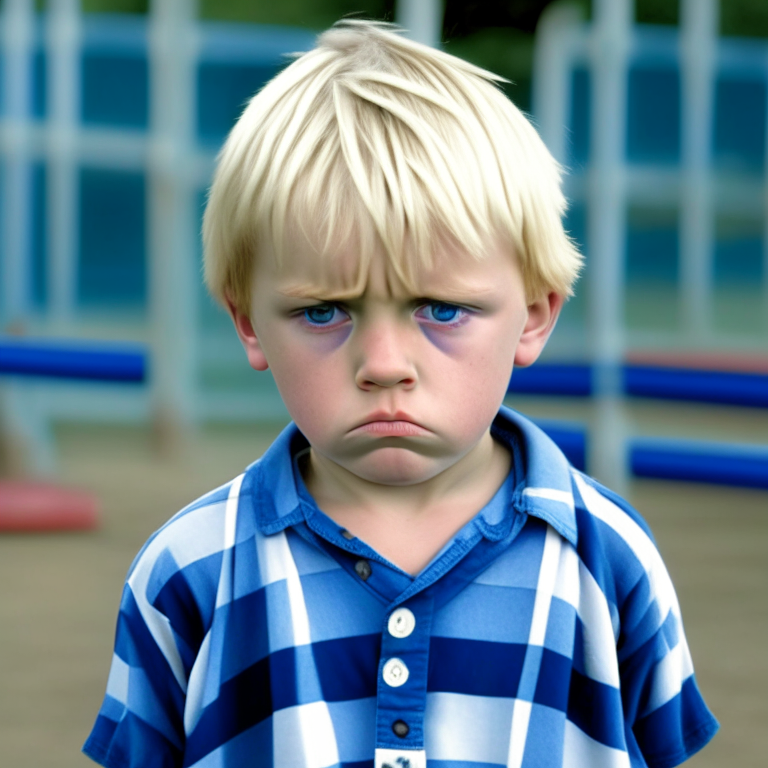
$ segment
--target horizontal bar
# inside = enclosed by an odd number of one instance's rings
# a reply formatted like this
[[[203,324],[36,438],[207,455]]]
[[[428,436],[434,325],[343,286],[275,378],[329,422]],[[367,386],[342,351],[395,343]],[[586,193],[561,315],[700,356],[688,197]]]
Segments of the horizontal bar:
[[[592,367],[587,364],[579,364],[539,363],[530,367],[515,369],[509,384],[508,392],[513,393],[552,396],[588,397],[593,394]]]
[[[72,342],[13,340],[2,339],[0,343],[0,375],[14,375],[100,381],[114,381],[140,383],[146,380],[146,354],[140,346],[95,344]]]
[[[628,396],[667,400],[680,400],[706,403],[768,408],[768,374],[761,373],[705,370],[667,366],[628,364],[623,367],[623,390]],[[593,393],[593,367],[587,364],[571,364],[539,363],[529,368],[515,369],[508,388],[509,393],[526,394],[546,396],[591,397]]]
[[[763,489],[768,490],[768,447],[756,446],[737,446],[704,442],[650,438],[630,440],[628,448],[629,469],[635,477]],[[586,471],[587,435],[581,427],[537,420],[536,424],[555,442],[575,468],[582,471]]]
[[[768,490],[768,447],[729,446],[721,444],[666,440],[639,439],[631,441],[629,447],[630,469],[635,476],[640,477],[764,489]]]
[[[679,400],[768,408],[768,374],[702,370],[655,366],[627,365],[624,369],[624,392],[630,396],[660,399]]]

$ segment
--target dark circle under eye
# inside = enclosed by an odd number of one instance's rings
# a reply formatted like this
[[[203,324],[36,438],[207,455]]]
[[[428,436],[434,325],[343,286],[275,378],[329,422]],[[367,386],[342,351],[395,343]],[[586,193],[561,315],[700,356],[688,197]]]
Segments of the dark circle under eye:
[[[450,304],[440,303],[434,303],[431,308],[433,318],[440,322],[449,322],[455,319],[459,311],[458,307]]]
[[[335,307],[331,305],[324,305],[322,306],[311,307],[304,310],[305,316],[309,322],[317,324],[325,324],[331,321],[334,315]]]

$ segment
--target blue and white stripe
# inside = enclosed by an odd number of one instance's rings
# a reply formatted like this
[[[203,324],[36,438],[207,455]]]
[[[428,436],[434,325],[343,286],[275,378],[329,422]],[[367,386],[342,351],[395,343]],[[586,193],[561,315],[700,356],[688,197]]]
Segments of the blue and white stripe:
[[[302,484],[293,459],[307,444],[295,427],[289,426],[263,458],[237,479],[187,507],[150,539],[130,570],[119,617],[115,652],[104,704],[84,751],[109,768],[188,766],[198,768],[382,768],[386,765],[415,768],[618,768],[677,765],[706,743],[718,727],[698,694],[675,593],[657,549],[638,513],[569,466],[555,445],[524,418],[504,408],[494,424],[494,434],[514,455],[514,471],[493,499],[417,578],[403,573],[360,540],[344,538],[341,529],[318,509]],[[416,628],[407,637],[395,637],[386,629],[392,611],[405,607],[415,616]],[[393,687],[382,673],[386,660],[397,657],[410,671],[406,683]],[[363,581],[354,568],[361,558],[370,563],[370,576]],[[407,735],[392,730],[397,719],[409,725]]]

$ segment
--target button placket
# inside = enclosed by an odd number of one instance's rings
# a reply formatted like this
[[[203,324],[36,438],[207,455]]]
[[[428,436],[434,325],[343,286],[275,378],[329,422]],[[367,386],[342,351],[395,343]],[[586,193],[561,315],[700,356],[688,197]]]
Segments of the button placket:
[[[382,635],[381,662],[377,693],[377,761],[379,754],[398,752],[411,761],[411,765],[419,764],[419,757],[424,755],[423,719],[425,710],[431,621],[433,608],[433,599],[418,594],[405,605],[398,606],[386,617]]]

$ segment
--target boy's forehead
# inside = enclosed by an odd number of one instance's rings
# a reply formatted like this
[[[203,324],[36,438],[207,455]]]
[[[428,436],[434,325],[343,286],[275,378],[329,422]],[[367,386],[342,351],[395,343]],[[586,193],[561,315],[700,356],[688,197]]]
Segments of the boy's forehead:
[[[380,240],[364,246],[361,238],[349,238],[344,242],[321,249],[307,238],[293,234],[288,238],[281,253],[277,253],[274,245],[268,244],[260,250],[255,277],[256,283],[269,272],[278,292],[291,298],[314,298],[321,296],[328,300],[350,299],[372,292],[394,295],[426,296],[449,293],[456,301],[467,300],[488,290],[502,273],[509,274],[510,263],[517,269],[516,260],[510,247],[504,247],[496,240],[489,242],[486,252],[478,256],[442,237],[426,260],[409,253],[389,255]]]

